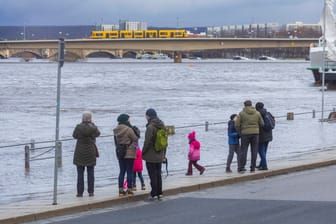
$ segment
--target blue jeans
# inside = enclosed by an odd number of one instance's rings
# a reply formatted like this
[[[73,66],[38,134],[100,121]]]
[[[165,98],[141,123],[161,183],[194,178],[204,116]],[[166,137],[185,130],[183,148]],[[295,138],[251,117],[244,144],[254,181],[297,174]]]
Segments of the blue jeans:
[[[133,187],[136,186],[136,174],[137,174],[140,180],[142,186],[144,184],[144,180],[143,177],[142,172],[133,172],[133,184],[132,185]]]
[[[134,159],[124,159],[126,158],[118,160],[119,162],[120,174],[119,172],[118,184],[119,188],[123,188],[124,179],[125,177],[125,173],[127,173],[127,182],[128,188],[132,188],[133,178],[133,167]]]
[[[264,143],[259,143],[259,145],[258,149],[259,155],[261,160],[260,161],[260,165],[259,163],[260,168],[267,168],[266,153],[267,153],[268,143],[270,142],[262,142]]]

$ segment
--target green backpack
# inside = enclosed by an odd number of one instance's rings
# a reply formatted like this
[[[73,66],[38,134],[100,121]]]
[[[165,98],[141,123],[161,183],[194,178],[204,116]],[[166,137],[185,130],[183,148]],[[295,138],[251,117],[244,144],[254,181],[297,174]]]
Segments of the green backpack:
[[[168,145],[168,134],[166,130],[164,129],[159,129],[156,133],[155,146],[154,144],[155,151],[159,152],[165,150],[166,150],[166,149]]]

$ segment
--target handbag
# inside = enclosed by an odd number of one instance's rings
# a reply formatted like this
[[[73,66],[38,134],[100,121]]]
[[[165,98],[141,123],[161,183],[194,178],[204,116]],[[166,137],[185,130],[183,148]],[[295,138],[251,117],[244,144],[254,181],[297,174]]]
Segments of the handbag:
[[[116,147],[116,155],[118,159],[118,160],[123,159],[125,158],[128,145],[124,144],[117,144]]]
[[[128,145],[124,144],[118,144],[117,141],[116,136],[114,136],[115,145],[116,155],[118,159],[119,160],[124,159],[126,155],[126,150],[127,152]]]

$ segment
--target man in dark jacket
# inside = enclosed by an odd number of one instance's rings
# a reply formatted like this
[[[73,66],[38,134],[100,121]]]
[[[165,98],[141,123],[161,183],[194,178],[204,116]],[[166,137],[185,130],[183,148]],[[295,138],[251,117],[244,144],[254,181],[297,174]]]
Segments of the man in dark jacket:
[[[242,172],[246,171],[245,167],[247,158],[247,153],[249,145],[251,145],[251,162],[250,171],[255,172],[256,162],[258,151],[259,129],[264,126],[264,122],[259,112],[252,106],[252,102],[249,100],[244,101],[244,109],[240,112],[238,117],[235,123],[235,126],[238,132],[241,137],[241,144],[240,153],[238,153],[239,157],[240,157],[238,167],[238,172]]]
[[[150,178],[151,190],[150,195],[150,199],[154,199],[156,198],[160,200],[160,196],[162,195],[162,184],[161,167],[162,163],[165,158],[165,154],[166,150],[156,151],[154,147],[155,145],[156,134],[159,129],[165,129],[164,123],[159,119],[155,110],[151,108],[146,111],[146,118],[148,122],[146,126],[145,138],[144,143],[142,150],[142,157],[146,162],[146,167]]]
[[[100,133],[96,125],[92,121],[92,112],[84,112],[82,116],[82,122],[77,125],[73,132],[73,138],[77,139],[76,147],[75,149],[73,162],[77,167],[77,197],[82,197],[84,190],[84,173],[85,167],[87,168],[88,182],[88,190],[89,196],[94,196],[94,167],[96,164],[96,157],[97,155],[95,142]]]
[[[268,130],[263,129],[265,128],[260,128],[259,133],[259,141],[258,150],[260,158],[261,159],[260,162],[259,166],[257,168],[260,170],[268,170],[266,158],[266,155],[268,147],[269,142],[272,141],[273,136],[272,135],[272,129]],[[265,121],[265,118],[267,111],[264,107],[264,105],[262,102],[258,102],[256,105],[256,110],[259,111],[259,112]]]

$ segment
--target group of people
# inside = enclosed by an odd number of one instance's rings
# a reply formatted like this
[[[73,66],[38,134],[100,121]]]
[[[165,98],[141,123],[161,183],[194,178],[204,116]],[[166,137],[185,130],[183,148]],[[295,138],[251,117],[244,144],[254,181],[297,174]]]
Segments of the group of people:
[[[141,180],[142,190],[145,190],[145,186],[142,174],[142,160],[146,160],[146,166],[150,181],[151,188],[150,197],[152,199],[160,199],[162,192],[162,185],[161,168],[162,162],[165,158],[165,150],[159,152],[154,149],[156,133],[159,129],[165,129],[164,123],[159,119],[155,110],[151,108],[146,111],[145,115],[147,122],[144,143],[142,149],[142,153],[137,140],[140,138],[140,130],[135,126],[131,125],[129,115],[125,114],[121,114],[117,119],[118,123],[117,127],[113,130],[115,139],[116,148],[123,144],[126,149],[126,154],[121,156],[117,155],[119,163],[120,171],[118,180],[119,194],[120,196],[129,195],[133,195],[133,193],[136,189],[136,172]],[[127,187],[126,191],[123,184],[125,176],[127,172]]]
[[[238,172],[243,174],[246,170],[247,153],[250,145],[251,151],[251,155],[250,172],[255,172],[256,168],[260,170],[268,170],[266,155],[268,147],[269,142],[272,141],[272,129],[264,129],[265,122],[264,121],[268,112],[264,107],[264,104],[261,102],[256,103],[255,107],[252,106],[252,102],[249,100],[244,101],[244,109],[238,114],[232,114],[228,123],[228,135],[229,153],[228,153],[226,170],[227,174],[232,172],[231,165],[233,158],[235,152],[237,156]],[[260,157],[260,162],[258,166],[256,164],[258,152]]]
[[[142,151],[139,145],[140,131],[137,127],[132,125],[128,114],[120,114],[117,119],[118,125],[113,129],[116,149],[119,165],[118,187],[120,196],[133,195],[136,188],[136,174],[139,177],[142,191],[146,189],[142,173],[142,160],[144,160],[150,180],[151,189],[149,199],[152,200],[156,199],[160,200],[162,195],[162,184],[161,167],[163,162],[166,158],[166,150],[159,151],[155,149],[155,141],[158,130],[165,129],[164,121],[160,120],[155,110],[151,108],[146,111],[145,116],[147,121],[144,141]],[[254,108],[250,100],[245,100],[243,110],[238,114],[232,114],[228,123],[228,136],[229,152],[227,158],[226,173],[232,173],[231,165],[235,152],[237,156],[238,172],[242,173],[246,171],[247,154],[249,146],[251,147],[251,158],[250,171],[254,172],[257,167],[260,170],[267,170],[266,154],[269,142],[272,141],[272,130],[264,130],[264,121],[267,111],[264,107],[264,103],[258,102]],[[96,158],[99,156],[95,142],[100,133],[97,126],[92,122],[92,112],[84,112],[82,116],[82,122],[76,126],[73,133],[73,137],[77,140],[73,161],[77,168],[77,197],[83,197],[84,187],[84,171],[86,166],[87,172],[88,192],[90,196],[94,196],[94,168],[96,164]],[[204,172],[206,168],[198,164],[200,157],[200,143],[196,138],[196,132],[194,131],[188,134],[189,146],[187,176],[193,175],[192,165],[198,170],[201,176]],[[256,166],[258,151],[260,156],[260,164]],[[127,174],[126,180],[124,184],[125,174]]]
[[[154,148],[156,133],[159,129],[165,129],[165,125],[159,118],[155,110],[151,108],[146,111],[145,115],[147,122],[144,143],[141,151],[138,141],[140,137],[140,131],[137,127],[132,125],[128,114],[120,114],[117,119],[118,125],[113,129],[116,148],[121,150],[117,152],[119,167],[118,187],[120,196],[129,195],[133,195],[136,188],[136,174],[139,178],[141,183],[141,189],[146,190],[142,174],[142,160],[146,160],[146,166],[150,181],[151,188],[150,197],[151,200],[160,199],[162,195],[162,184],[161,169],[162,163],[165,158],[166,149],[158,152]],[[84,112],[82,116],[82,122],[76,126],[73,133],[73,137],[77,140],[75,149],[73,162],[77,168],[77,197],[83,197],[84,189],[84,170],[87,169],[87,174],[88,190],[89,196],[94,196],[94,169],[98,155],[97,147],[95,143],[97,138],[100,134],[99,130],[92,120],[92,112]],[[125,173],[127,176],[126,184],[124,184]]]

